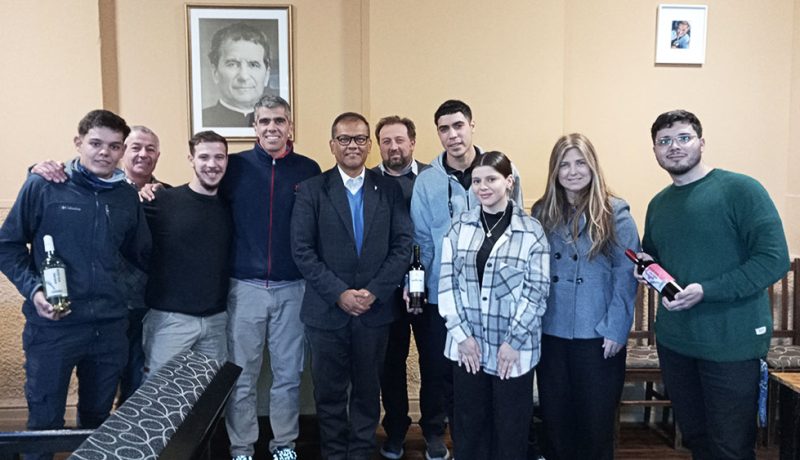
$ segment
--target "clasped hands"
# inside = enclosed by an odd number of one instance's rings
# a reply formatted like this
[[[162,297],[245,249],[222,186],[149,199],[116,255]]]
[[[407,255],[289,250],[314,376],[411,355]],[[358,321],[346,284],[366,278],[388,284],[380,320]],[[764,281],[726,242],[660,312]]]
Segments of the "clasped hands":
[[[361,289],[357,290],[353,289],[346,289],[339,297],[337,303],[342,310],[353,316],[358,316],[367,312],[375,301],[376,297],[369,291],[365,289]]]

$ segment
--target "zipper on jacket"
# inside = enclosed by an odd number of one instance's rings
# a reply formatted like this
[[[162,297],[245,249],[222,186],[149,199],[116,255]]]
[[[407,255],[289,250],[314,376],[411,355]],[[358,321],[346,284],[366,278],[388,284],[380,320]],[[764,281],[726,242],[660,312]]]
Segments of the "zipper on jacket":
[[[269,281],[271,273],[272,257],[272,247],[271,243],[272,235],[273,206],[274,198],[274,187],[275,177],[276,159],[272,158],[271,178],[270,185],[269,210],[268,235],[268,253],[267,268],[266,287],[269,287]]]

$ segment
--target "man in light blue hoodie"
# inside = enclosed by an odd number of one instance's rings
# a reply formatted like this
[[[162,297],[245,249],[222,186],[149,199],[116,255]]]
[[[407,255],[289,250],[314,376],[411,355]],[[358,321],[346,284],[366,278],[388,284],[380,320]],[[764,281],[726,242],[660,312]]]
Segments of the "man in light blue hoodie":
[[[475,125],[470,107],[460,100],[447,100],[439,106],[434,115],[438,136],[445,151],[431,162],[431,166],[420,173],[415,182],[411,202],[411,216],[414,226],[414,238],[420,249],[422,262],[426,268],[427,308],[438,310],[438,294],[442,241],[450,228],[452,220],[468,209],[479,205],[479,201],[471,189],[471,179],[473,166],[483,153],[471,140]],[[452,424],[452,375],[450,366],[443,354],[446,331],[444,320],[440,316],[441,326],[438,331],[442,346],[438,348],[441,359],[440,399]],[[511,197],[519,206],[524,206],[518,171],[514,168],[514,187]],[[427,439],[429,444],[436,439]],[[450,458],[448,454],[441,458]]]

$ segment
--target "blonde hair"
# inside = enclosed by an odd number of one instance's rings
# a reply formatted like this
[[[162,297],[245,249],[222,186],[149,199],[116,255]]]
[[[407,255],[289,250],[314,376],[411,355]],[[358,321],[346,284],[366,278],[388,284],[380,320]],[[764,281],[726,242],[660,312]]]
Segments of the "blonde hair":
[[[578,239],[580,216],[586,215],[587,234],[591,243],[588,256],[592,258],[600,253],[608,254],[616,237],[615,232],[613,209],[610,200],[613,195],[607,188],[593,145],[585,135],[574,133],[560,137],[551,151],[547,183],[544,195],[533,205],[532,212],[549,233],[560,225],[571,225],[573,238]],[[574,148],[578,150],[583,156],[592,175],[590,182],[587,187],[580,191],[574,205],[575,213],[568,212],[570,206],[565,189],[558,180],[559,168],[567,151]]]

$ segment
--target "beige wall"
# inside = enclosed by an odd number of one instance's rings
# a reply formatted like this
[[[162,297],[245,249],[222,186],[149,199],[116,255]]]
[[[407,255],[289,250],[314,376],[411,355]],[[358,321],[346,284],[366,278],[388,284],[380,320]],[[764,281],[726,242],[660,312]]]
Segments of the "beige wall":
[[[708,0],[709,22],[707,60],[704,66],[657,66],[653,64],[657,0],[511,0],[492,6],[477,0],[405,0],[295,0],[293,4],[295,111],[299,151],[312,155],[326,168],[334,164],[327,145],[329,125],[335,115],[346,110],[362,111],[371,121],[392,113],[409,116],[418,123],[418,158],[428,162],[441,150],[432,121],[433,110],[446,98],[462,98],[473,106],[477,145],[508,152],[522,172],[527,205],[543,191],[548,153],[559,134],[581,130],[595,142],[610,185],[631,203],[635,218],[641,224],[649,197],[670,181],[652,159],[648,126],[659,112],[680,107],[695,111],[704,122],[707,141],[706,160],[712,165],[747,173],[762,181],[781,211],[793,254],[800,253],[800,164],[797,160],[800,137],[800,9],[800,0]],[[189,180],[185,156],[188,133],[185,8],[183,0],[0,0],[0,58],[15,67],[0,78],[1,122],[5,132],[0,141],[5,167],[0,170],[0,208],[12,204],[29,164],[43,158],[66,159],[74,153],[71,142],[78,119],[89,110],[103,105],[120,112],[129,122],[151,126],[163,138],[158,177],[175,184]],[[7,385],[0,385],[0,407],[21,399],[18,298],[3,279],[0,324],[0,374]],[[229,3],[263,5],[264,1],[238,0]],[[232,152],[250,146],[246,143],[236,143]],[[370,164],[378,162],[377,145]]]

